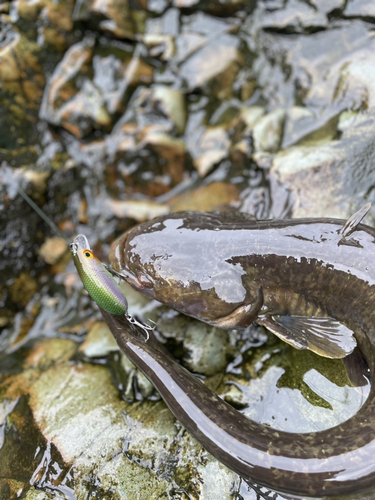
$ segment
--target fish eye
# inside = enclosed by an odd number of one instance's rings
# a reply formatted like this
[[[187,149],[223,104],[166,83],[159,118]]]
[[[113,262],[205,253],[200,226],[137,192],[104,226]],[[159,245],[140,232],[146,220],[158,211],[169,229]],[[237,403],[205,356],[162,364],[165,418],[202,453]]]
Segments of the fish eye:
[[[86,249],[86,250],[83,251],[85,257],[88,258],[92,258],[93,256],[94,255],[90,252],[92,251],[90,251]]]

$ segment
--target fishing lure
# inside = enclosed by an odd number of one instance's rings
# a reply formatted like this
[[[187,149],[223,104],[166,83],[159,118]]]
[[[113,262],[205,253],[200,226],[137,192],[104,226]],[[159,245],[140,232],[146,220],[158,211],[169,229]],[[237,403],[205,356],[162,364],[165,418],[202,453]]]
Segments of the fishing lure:
[[[140,323],[134,318],[128,314],[128,303],[120,287],[114,278],[111,271],[93,254],[86,236],[79,234],[70,245],[74,263],[84,286],[90,296],[97,304],[102,309],[117,316],[125,316],[130,323],[143,329],[146,334],[146,342],[149,337],[148,330],[153,330],[154,327]],[[113,272],[114,276],[118,273]]]
[[[120,315],[126,315],[128,310],[128,304],[126,299],[119,286],[112,275],[96,257],[91,250],[87,237],[81,234],[74,239],[70,246],[75,266],[84,286],[91,297],[99,306],[111,314]]]

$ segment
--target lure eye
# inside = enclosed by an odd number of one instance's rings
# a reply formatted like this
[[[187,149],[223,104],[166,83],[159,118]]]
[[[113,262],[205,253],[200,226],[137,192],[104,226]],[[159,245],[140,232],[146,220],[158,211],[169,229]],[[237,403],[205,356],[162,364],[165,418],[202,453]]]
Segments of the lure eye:
[[[85,257],[90,259],[91,258],[93,257],[93,253],[92,255],[91,251],[87,250],[84,250],[83,253]]]

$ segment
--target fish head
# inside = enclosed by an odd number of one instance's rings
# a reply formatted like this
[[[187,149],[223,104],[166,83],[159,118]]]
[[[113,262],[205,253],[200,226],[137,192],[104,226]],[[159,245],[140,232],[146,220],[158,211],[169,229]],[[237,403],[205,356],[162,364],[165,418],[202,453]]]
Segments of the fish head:
[[[241,303],[245,296],[239,269],[227,263],[222,264],[214,242],[212,228],[208,227],[207,214],[196,212],[179,212],[165,215],[133,227],[113,243],[109,256],[112,267],[135,289],[147,296],[186,314],[205,321],[209,321],[226,315]]]

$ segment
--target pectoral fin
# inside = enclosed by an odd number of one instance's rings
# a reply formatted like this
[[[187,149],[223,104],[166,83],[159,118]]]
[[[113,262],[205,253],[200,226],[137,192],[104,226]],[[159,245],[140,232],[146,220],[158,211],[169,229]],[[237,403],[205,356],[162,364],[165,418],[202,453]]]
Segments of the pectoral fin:
[[[230,314],[226,316],[209,322],[214,326],[221,328],[227,329],[239,327],[245,327],[257,320],[260,309],[261,310],[263,303],[263,292],[261,286],[257,290],[255,300],[250,304],[245,304],[241,306],[236,309]]]
[[[343,358],[352,352],[357,344],[352,331],[340,322],[332,318],[326,317],[314,317],[273,315],[275,316],[265,316],[257,321],[283,340],[298,349],[309,349],[324,357],[333,358]]]

